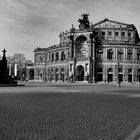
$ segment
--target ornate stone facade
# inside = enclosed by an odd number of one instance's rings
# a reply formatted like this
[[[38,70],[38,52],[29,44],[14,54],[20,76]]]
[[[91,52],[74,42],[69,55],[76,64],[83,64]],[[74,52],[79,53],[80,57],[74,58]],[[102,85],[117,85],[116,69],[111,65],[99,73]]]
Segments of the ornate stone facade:
[[[27,67],[27,74],[29,79],[39,79],[49,81],[88,81],[90,80],[94,82],[115,82],[119,81],[124,82],[140,82],[140,41],[138,33],[136,27],[132,24],[127,24],[110,20],[109,19],[105,19],[95,24],[90,24],[88,18],[88,14],[84,14],[82,19],[79,19],[80,24],[78,29],[74,28],[74,26],[68,31],[59,34],[60,40],[60,44],[56,45],[46,48],[36,48],[34,51],[34,67]]]

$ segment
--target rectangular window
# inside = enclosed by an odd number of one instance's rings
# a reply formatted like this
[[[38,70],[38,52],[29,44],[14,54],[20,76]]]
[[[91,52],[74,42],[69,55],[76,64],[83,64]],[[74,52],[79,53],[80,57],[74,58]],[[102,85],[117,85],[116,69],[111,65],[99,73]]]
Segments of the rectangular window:
[[[103,37],[105,34],[105,32],[103,30],[102,33]]]
[[[130,33],[128,33],[128,35],[130,38],[132,34]]]
[[[118,36],[119,36],[119,32],[115,32],[115,35]]]
[[[122,36],[125,36],[125,32],[122,32]]]
[[[109,30],[108,35],[112,35],[112,32],[110,31]]]

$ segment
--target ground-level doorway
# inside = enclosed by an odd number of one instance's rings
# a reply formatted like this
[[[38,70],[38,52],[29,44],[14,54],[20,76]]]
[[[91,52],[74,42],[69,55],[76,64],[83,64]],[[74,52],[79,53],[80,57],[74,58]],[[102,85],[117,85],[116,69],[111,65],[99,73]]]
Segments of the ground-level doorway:
[[[34,70],[32,68],[29,72],[29,80],[34,80]]]
[[[109,82],[113,82],[113,70],[114,69],[110,68],[108,70],[108,76],[107,81]]]
[[[84,79],[84,67],[81,65],[80,65],[76,67],[76,73],[75,71],[76,81],[83,81]]]
[[[119,81],[122,82],[123,82],[123,74],[119,74]]]

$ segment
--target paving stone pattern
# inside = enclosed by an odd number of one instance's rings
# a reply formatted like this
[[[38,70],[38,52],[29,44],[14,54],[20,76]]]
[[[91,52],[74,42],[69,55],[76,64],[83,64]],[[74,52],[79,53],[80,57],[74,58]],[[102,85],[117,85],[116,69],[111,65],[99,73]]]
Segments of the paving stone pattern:
[[[11,93],[13,94],[0,94],[0,140],[125,140],[126,137],[133,132],[135,128],[139,125],[140,119],[140,98],[131,98],[123,96],[115,95],[100,95],[95,94],[71,93],[41,93],[17,94]]]

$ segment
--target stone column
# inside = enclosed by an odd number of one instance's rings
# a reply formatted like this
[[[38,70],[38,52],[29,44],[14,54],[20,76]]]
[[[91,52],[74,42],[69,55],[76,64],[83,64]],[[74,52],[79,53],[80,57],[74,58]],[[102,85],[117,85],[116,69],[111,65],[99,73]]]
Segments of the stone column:
[[[9,67],[9,76],[11,76],[12,75],[11,64],[10,62]]]
[[[124,59],[126,59],[126,48],[124,46]]]
[[[136,48],[133,48],[133,60],[137,60],[137,52]]]
[[[113,25],[113,38],[115,42],[115,27]]]
[[[17,63],[15,63],[14,71],[14,75],[16,78],[17,74]]]
[[[134,65],[132,68],[132,82],[136,82],[137,80],[137,69]]]
[[[128,82],[128,66],[126,64],[124,67],[124,82]]]
[[[106,84],[107,80],[107,66],[105,64],[103,67],[103,80]]]
[[[114,66],[113,77],[113,81],[116,82],[117,82],[118,76],[118,67],[117,62]]]
[[[128,33],[128,29],[127,29],[126,33],[127,37],[126,35],[126,40],[129,41]]]
[[[103,57],[105,60],[106,56],[106,48],[103,48]]]
[[[56,61],[56,52],[54,52],[54,61]]]
[[[126,48],[126,61],[127,59],[127,54],[128,48]]]
[[[105,60],[107,60],[107,49],[108,51],[107,47],[103,48],[105,49]]]
[[[114,53],[113,59],[116,60],[116,47],[114,47],[113,50],[113,55]]]

